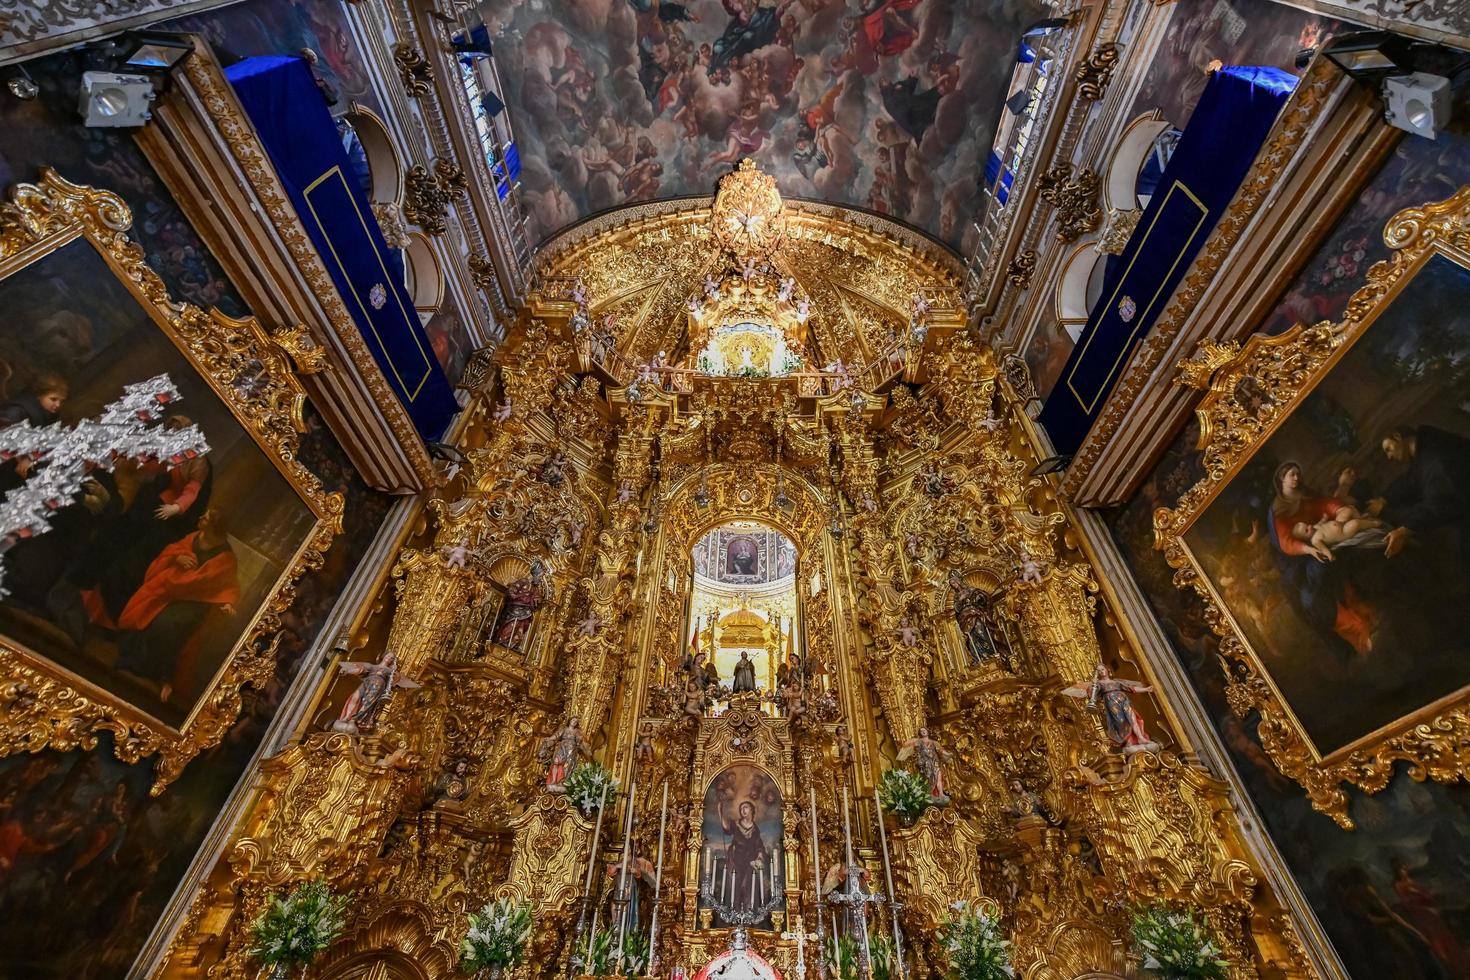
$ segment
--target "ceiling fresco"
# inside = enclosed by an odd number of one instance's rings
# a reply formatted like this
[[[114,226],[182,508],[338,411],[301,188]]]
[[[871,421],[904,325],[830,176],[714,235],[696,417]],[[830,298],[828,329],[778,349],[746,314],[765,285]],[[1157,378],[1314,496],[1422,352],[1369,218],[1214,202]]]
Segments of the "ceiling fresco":
[[[867,0],[688,0],[493,0],[479,9],[496,37],[495,51],[521,156],[523,197],[536,241],[593,212],[629,202],[713,193],[716,179],[747,155],[775,177],[783,194],[863,207],[893,216],[960,247],[979,200],[978,179],[991,143],[1022,30],[1045,15],[1041,0]]]

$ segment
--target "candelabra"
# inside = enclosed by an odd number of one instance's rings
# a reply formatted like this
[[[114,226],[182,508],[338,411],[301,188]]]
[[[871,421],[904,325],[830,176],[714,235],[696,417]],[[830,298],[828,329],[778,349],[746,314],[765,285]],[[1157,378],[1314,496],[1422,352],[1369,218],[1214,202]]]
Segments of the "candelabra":
[[[752,901],[745,908],[738,908],[724,901],[724,897],[716,893],[711,865],[707,865],[705,875],[701,883],[700,895],[703,905],[713,910],[724,923],[734,928],[731,950],[742,950],[748,947],[748,928],[764,920],[784,902],[784,886],[779,876],[773,876],[773,887],[770,895],[758,906]]]

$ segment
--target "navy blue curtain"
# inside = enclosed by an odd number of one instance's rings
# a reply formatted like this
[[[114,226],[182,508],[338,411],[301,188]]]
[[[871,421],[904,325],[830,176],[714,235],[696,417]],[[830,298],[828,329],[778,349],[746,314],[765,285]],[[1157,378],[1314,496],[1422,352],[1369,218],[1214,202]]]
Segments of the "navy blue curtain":
[[[1071,455],[1079,448],[1108,395],[1128,363],[1129,356],[1157,319],[1243,180],[1297,80],[1288,72],[1264,67],[1230,67],[1214,72],[1140,221],[1118,261],[1109,263],[1101,296],[1039,417],[1059,455]]]
[[[271,159],[277,173],[374,358],[425,440],[438,437],[457,408],[452,388],[434,354],[403,282],[401,264],[384,240],[326,104],[304,59],[293,57],[251,57],[225,70]]]

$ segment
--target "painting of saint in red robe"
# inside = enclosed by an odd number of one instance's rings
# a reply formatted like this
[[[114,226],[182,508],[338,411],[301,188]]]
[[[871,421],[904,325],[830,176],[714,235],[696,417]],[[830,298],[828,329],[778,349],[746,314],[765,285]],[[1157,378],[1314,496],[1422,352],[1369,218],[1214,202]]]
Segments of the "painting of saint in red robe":
[[[229,543],[225,518],[220,510],[208,509],[200,516],[198,529],[164,548],[147,568],[141,584],[115,621],[120,655],[115,667],[145,677],[156,677],[169,670],[168,686],[186,703],[193,700],[211,678],[202,675],[198,645],[209,624],[227,624],[234,615],[241,594],[236,557]]]

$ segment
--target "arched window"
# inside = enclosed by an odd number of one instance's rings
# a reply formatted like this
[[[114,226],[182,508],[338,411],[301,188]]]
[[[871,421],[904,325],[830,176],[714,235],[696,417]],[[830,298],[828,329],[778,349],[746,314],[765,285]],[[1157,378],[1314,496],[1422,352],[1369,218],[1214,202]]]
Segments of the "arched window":
[[[1141,210],[1145,206],[1177,140],[1178,132],[1157,108],[1136,118],[1124,129],[1108,166],[1104,198],[1109,209],[1119,211]]]

